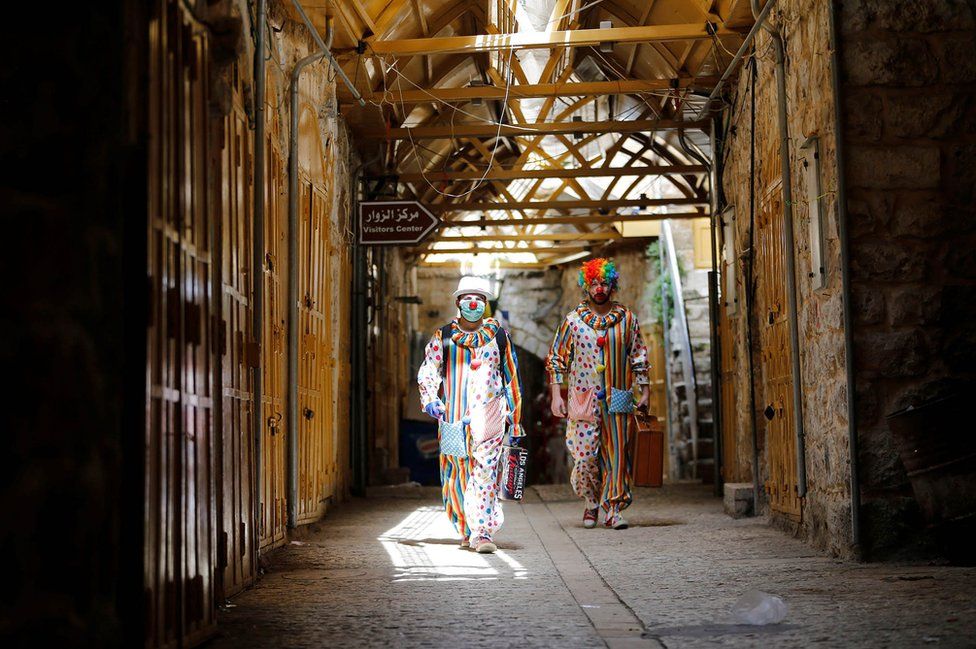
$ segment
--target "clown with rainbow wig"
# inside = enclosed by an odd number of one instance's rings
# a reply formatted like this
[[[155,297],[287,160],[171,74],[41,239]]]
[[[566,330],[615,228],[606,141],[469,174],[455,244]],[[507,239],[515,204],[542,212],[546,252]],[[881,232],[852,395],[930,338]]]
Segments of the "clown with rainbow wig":
[[[571,482],[575,493],[585,501],[583,523],[586,528],[596,527],[600,509],[604,512],[604,527],[623,530],[629,525],[621,513],[632,501],[629,471],[630,459],[627,455],[631,414],[634,408],[646,408],[649,398],[647,350],[642,338],[637,317],[632,311],[612,299],[618,285],[619,275],[613,260],[598,258],[583,263],[578,281],[585,298],[564,320],[557,331],[546,360],[546,368],[551,394],[553,415],[568,418],[567,445],[574,460]],[[564,384],[566,389],[565,400],[562,394]],[[635,399],[635,387],[640,395]]]

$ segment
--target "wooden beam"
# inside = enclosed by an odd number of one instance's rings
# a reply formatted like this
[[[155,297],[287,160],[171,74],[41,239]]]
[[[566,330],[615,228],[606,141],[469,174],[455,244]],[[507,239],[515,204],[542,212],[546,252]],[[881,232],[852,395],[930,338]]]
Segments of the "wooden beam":
[[[654,166],[578,168],[515,169],[493,168],[486,175],[481,170],[429,171],[425,175],[418,173],[408,173],[393,176],[398,182],[421,182],[425,180],[432,181],[450,181],[479,180],[484,176],[486,180],[544,179],[549,178],[611,178],[615,177],[702,173],[707,171],[704,165],[652,165]],[[372,176],[372,180],[379,179]]]
[[[541,269],[546,268],[551,264],[543,262],[513,262],[501,261],[496,264],[498,268],[515,269]],[[460,259],[459,261],[435,262],[428,262],[424,261],[417,264],[419,267],[442,268],[453,268],[458,267],[461,263]]]
[[[604,215],[597,213],[576,216],[544,217],[521,219],[481,219],[470,221],[452,221],[445,224],[441,228],[493,227],[529,225],[596,224],[607,224],[623,222],[644,222],[674,219],[708,218],[708,213],[696,212],[682,212],[680,213],[663,213],[636,215]]]
[[[596,200],[567,200],[512,202],[474,202],[440,203],[427,204],[426,207],[433,212],[483,212],[500,210],[507,211],[516,211],[525,209],[542,210],[565,209],[611,209],[625,207],[644,207],[674,205],[708,205],[708,199],[685,198],[641,199]]]
[[[381,41],[370,43],[372,54],[383,56],[409,56],[421,54],[443,54],[500,51],[547,48],[596,46],[603,42],[625,43],[640,42],[669,42],[691,40],[707,40],[711,39],[704,22],[699,23],[643,26],[544,32],[528,32],[494,35],[490,34]],[[716,30],[717,36],[738,36],[739,32],[720,26]]]
[[[347,4],[351,5],[353,9],[371,33],[375,35],[377,31],[376,26],[369,13],[362,4],[360,0],[348,0]]]
[[[553,233],[544,233],[517,235],[475,235],[459,237],[443,237],[432,240],[428,243],[443,242],[457,243],[472,242],[532,241],[597,241],[614,240],[623,238],[621,234],[616,232],[590,232],[586,233],[576,232],[567,232]]]
[[[540,253],[561,253],[580,252],[585,250],[586,246],[574,245],[565,246],[556,245],[548,247],[534,246],[524,248],[490,248],[478,247],[464,248],[460,247],[442,248],[411,248],[407,249],[407,253],[422,254],[447,254],[476,253],[482,254],[491,253],[502,254],[525,253],[537,254]]]
[[[633,65],[635,61],[637,53],[640,48],[640,44],[638,43],[633,47],[626,66],[625,73],[625,77],[630,77],[632,72]],[[637,24],[641,25],[645,24],[657,0],[647,0],[644,11],[638,23]]]
[[[504,125],[461,123],[453,125],[420,126],[408,128],[391,128],[364,134],[366,138],[394,140],[416,139],[436,139],[466,137],[517,137],[535,137],[547,135],[555,135],[601,133],[630,133],[671,129],[705,129],[709,127],[708,120],[695,121],[673,120],[629,120],[631,121],[567,122],[535,123],[525,126]]]
[[[597,81],[566,83],[550,83],[515,85],[509,87],[508,99],[547,98],[599,95],[638,94],[670,89],[675,86],[680,89],[693,88],[711,89],[719,78],[712,76],[695,78],[691,77],[683,77],[675,79],[653,79],[647,80],[631,79],[612,81]],[[468,101],[477,98],[502,101],[507,93],[504,84],[478,87],[407,89],[388,89],[385,95],[375,94],[368,98],[378,102],[385,99],[399,103],[412,104],[436,101],[445,102],[455,102]]]

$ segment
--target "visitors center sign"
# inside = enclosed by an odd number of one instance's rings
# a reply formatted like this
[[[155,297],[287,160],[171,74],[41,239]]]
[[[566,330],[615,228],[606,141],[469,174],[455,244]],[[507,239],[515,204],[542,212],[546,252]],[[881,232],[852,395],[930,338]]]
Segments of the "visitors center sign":
[[[359,242],[364,245],[413,245],[419,243],[441,224],[440,219],[432,214],[422,205],[415,201],[368,201],[360,203],[359,216]]]

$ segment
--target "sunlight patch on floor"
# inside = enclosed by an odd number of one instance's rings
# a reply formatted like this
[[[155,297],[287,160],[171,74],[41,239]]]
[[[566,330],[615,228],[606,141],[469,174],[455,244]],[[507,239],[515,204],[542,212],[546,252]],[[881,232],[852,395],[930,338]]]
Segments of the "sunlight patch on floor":
[[[461,549],[456,535],[443,510],[435,506],[424,506],[416,509],[394,527],[384,533],[377,538],[388,554],[395,569],[394,581],[436,581],[471,580],[526,579],[527,569],[503,550],[491,555],[482,555],[475,552]],[[493,558],[501,559],[500,566]]]

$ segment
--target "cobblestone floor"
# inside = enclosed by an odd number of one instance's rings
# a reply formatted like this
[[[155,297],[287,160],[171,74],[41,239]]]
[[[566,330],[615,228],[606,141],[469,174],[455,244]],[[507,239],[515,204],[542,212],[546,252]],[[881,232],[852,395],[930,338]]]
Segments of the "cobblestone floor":
[[[497,538],[501,552],[488,556],[459,550],[439,506],[437,490],[422,488],[380,489],[366,499],[355,499],[332,510],[323,522],[303,531],[302,538],[267,556],[267,570],[255,587],[233,598],[219,616],[219,635],[207,647],[245,649],[253,647],[663,647],[976,647],[976,569],[916,564],[861,564],[824,557],[758,519],[731,520],[707,488],[685,485],[639,491],[627,515],[633,525],[628,531],[585,530],[580,523],[581,507],[564,486],[534,487],[523,505],[505,504],[506,524]],[[785,622],[757,628],[734,624],[729,609],[737,597],[752,587],[782,596],[790,608]]]

